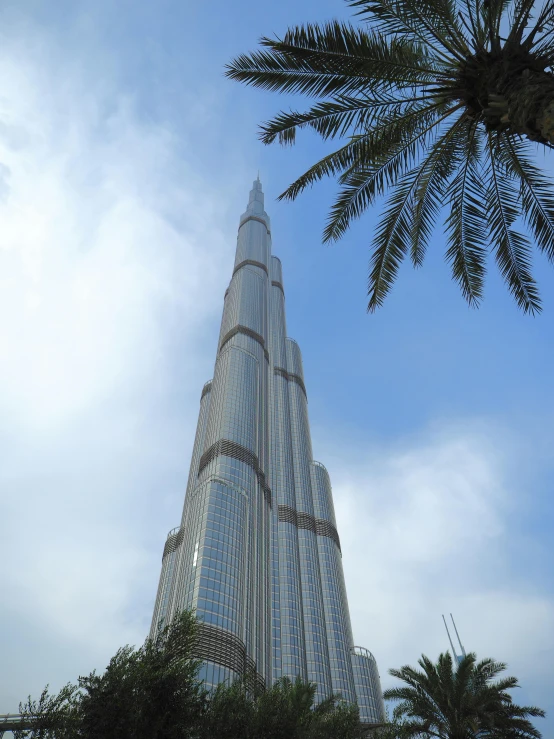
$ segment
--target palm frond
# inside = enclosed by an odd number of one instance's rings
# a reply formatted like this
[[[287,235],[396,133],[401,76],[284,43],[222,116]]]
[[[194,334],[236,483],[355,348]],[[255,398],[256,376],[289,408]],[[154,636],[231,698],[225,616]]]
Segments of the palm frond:
[[[483,248],[483,236],[488,228],[482,201],[481,179],[478,164],[481,152],[477,126],[468,126],[465,161],[447,191],[446,195],[451,211],[445,222],[448,238],[449,247],[446,253],[446,259],[451,264],[453,278],[460,286],[463,296],[470,305],[478,305],[483,293],[483,281],[486,270],[486,254]]]
[[[324,140],[345,136],[348,131],[355,133],[362,130],[368,131],[386,110],[388,117],[398,117],[409,104],[424,103],[427,97],[422,94],[416,97],[407,97],[382,93],[373,93],[370,97],[365,95],[359,96],[336,96],[332,100],[318,103],[305,112],[292,111],[286,112],[282,111],[274,118],[261,126],[261,141],[265,144],[273,143],[277,137],[281,144],[291,144],[295,142],[296,130],[311,126]]]
[[[449,652],[440,655],[435,669],[436,679],[436,699],[442,707],[445,702],[451,701],[454,690],[454,681],[456,672],[453,668],[452,658]]]
[[[351,6],[361,8],[357,14],[370,17],[373,24],[377,22],[377,27],[388,35],[408,36],[416,38],[433,50],[437,56],[444,58],[444,50],[457,57],[467,52],[467,43],[456,16],[455,3],[449,0],[402,0],[346,0]]]
[[[407,716],[419,718],[430,725],[438,726],[447,724],[446,716],[443,708],[440,704],[441,700],[441,687],[438,673],[435,665],[423,654],[418,663],[424,668],[423,673],[409,666],[404,666],[398,670],[391,669],[388,673],[406,683],[409,687],[402,686],[385,691],[384,695],[385,699],[394,699],[400,701],[394,711],[395,717],[399,718]]]
[[[495,252],[496,261],[505,280],[519,307],[524,311],[533,314],[542,311],[536,283],[530,272],[531,263],[530,244],[526,237],[512,228],[519,211],[514,205],[517,201],[517,191],[506,172],[502,170],[501,161],[497,155],[493,134],[489,131],[488,136],[489,184],[486,191],[486,198],[489,230],[491,238],[491,245]]]
[[[520,717],[530,716],[537,717],[545,717],[546,713],[544,710],[539,708],[535,706],[515,706],[511,705],[510,710],[513,716]]]
[[[487,6],[489,10],[491,26],[490,30],[494,36],[499,45],[500,41],[499,37],[501,20],[509,6],[515,1],[513,0],[487,0]]]
[[[370,265],[371,269],[368,282],[368,292],[369,298],[368,311],[373,312],[378,307],[382,305],[396,278],[399,267],[405,256],[408,249],[413,228],[414,210],[410,202],[413,197],[413,192],[416,185],[419,168],[415,167],[400,179],[388,201],[388,206],[381,218],[373,242],[373,254]]]
[[[351,220],[359,218],[376,197],[384,192],[385,188],[393,185],[417,160],[418,147],[425,145],[434,128],[460,107],[453,106],[444,112],[443,104],[428,107],[426,114],[409,127],[405,125],[396,126],[394,121],[388,122],[389,130],[386,137],[381,133],[371,139],[370,146],[361,158],[339,178],[339,183],[344,186],[331,208],[323,236],[324,242],[339,239],[349,227]]]
[[[481,22],[481,15],[479,9],[479,0],[463,0],[462,8],[458,11],[461,23],[468,29],[467,42],[474,52],[481,52],[485,49],[486,31]]]
[[[549,260],[554,262],[554,194],[554,183],[542,175],[541,170],[533,164],[528,156],[530,147],[523,142],[504,134],[502,138],[502,144],[498,149],[497,154],[502,160],[509,172],[520,179],[520,192],[522,209],[525,221],[531,230],[539,248],[546,254]]]
[[[507,40],[508,42],[521,41],[524,31],[530,17],[533,8],[535,4],[535,0],[516,0],[512,16],[510,19],[510,31]]]
[[[463,114],[437,141],[431,149],[428,156],[422,164],[415,200],[414,228],[412,234],[411,257],[414,266],[418,267],[423,264],[426,248],[438,215],[444,203],[445,191],[450,177],[459,164],[459,155],[463,147],[463,140],[460,136],[467,123]]]
[[[525,41],[525,46],[529,49],[536,45],[535,52],[542,57],[543,55],[551,59],[552,53],[552,36],[554,32],[554,9],[552,1],[547,3],[547,11],[542,19],[542,26],[536,25],[535,30],[540,33],[538,41],[534,42],[534,34],[532,30]],[[547,66],[551,66],[552,62],[549,62]]]
[[[361,91],[386,90],[395,84],[422,86],[445,74],[435,60],[428,54],[423,46],[408,39],[387,39],[379,33],[354,28],[349,25],[335,21],[323,25],[309,24],[289,30],[282,40],[263,37],[259,43],[268,49],[236,57],[226,68],[226,76],[268,90],[309,95],[317,97],[340,94],[347,95]]]
[[[362,169],[364,162],[374,160],[378,157],[382,157],[401,143],[403,139],[419,129],[429,120],[429,116],[438,107],[438,105],[421,107],[414,106],[404,111],[403,115],[398,116],[388,115],[381,120],[379,124],[365,134],[352,136],[348,142],[339,149],[323,158],[298,178],[280,195],[277,199],[294,199],[307,187],[312,185],[326,176],[342,173],[349,173],[357,169]],[[383,171],[386,175],[386,166]]]
[[[455,705],[459,706],[463,705],[464,700],[470,690],[475,690],[475,655],[471,654],[464,657],[458,664],[456,670],[452,693],[452,698]]]
[[[492,680],[496,676],[507,669],[507,664],[502,662],[497,661],[490,658],[485,658],[475,665],[476,673],[484,675],[488,681]]]
[[[390,205],[383,218],[374,240],[375,251],[372,260],[372,268],[369,279],[368,291],[370,296],[368,310],[373,311],[382,304],[394,281],[399,267],[411,243],[412,261],[416,264],[421,264],[426,243],[436,216],[442,205],[440,196],[455,164],[452,150],[461,145],[454,138],[461,120],[457,120],[448,132],[436,141],[426,159],[401,179],[389,201]],[[451,674],[451,666],[446,659],[439,664]],[[430,662],[425,668],[430,668],[433,675],[434,666]]]
[[[448,35],[451,41],[462,55],[469,53],[469,42],[460,23],[459,16],[458,5],[455,0],[423,0],[422,10],[428,16],[431,22],[436,25],[439,24],[443,34]]]
[[[524,48],[530,49],[533,46],[535,37],[546,27],[551,23],[553,18],[554,4],[552,0],[548,0],[541,10],[537,18],[533,27],[529,32],[523,44]],[[525,30],[531,16],[531,12],[535,6],[533,2],[525,17],[524,22],[520,22],[519,26],[516,29],[516,37],[521,41]]]
[[[496,691],[504,693],[509,690],[519,687],[518,683],[517,678],[513,677],[506,677],[496,681],[492,683],[492,678],[485,672],[487,682],[492,689]]]

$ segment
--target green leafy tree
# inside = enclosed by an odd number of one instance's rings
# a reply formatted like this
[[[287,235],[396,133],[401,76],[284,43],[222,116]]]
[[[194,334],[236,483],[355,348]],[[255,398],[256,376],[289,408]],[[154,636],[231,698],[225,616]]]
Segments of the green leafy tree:
[[[305,188],[328,176],[336,177],[341,187],[322,236],[326,242],[341,238],[353,220],[361,216],[383,193],[390,192],[374,236],[368,286],[370,312],[382,304],[395,280],[400,264],[408,253],[414,266],[422,265],[428,243],[439,216],[444,213],[447,245],[446,258],[466,300],[476,306],[482,298],[488,250],[492,251],[501,274],[519,306],[526,312],[536,313],[541,307],[537,285],[531,273],[532,240],[551,262],[554,258],[554,201],[550,182],[533,157],[536,146],[545,151],[554,145],[554,0],[547,0],[535,9],[535,0],[346,0],[362,21],[359,27],[336,21],[323,24],[309,24],[289,29],[283,38],[261,38],[261,50],[235,58],[227,67],[227,76],[264,89],[316,98],[308,111],[283,111],[261,126],[261,141],[294,144],[299,129],[310,128],[324,139],[342,138],[339,148],[313,165],[279,197],[294,200]]]
[[[221,683],[212,694],[203,722],[201,739],[208,739],[213,736],[219,739],[235,739],[235,737],[249,737],[254,717],[254,702],[247,689],[240,681],[229,684]]]
[[[88,676],[79,678],[78,685],[66,685],[57,696],[50,696],[46,689],[37,702],[29,698],[26,704],[20,706],[20,713],[31,722],[32,729],[16,733],[16,739],[184,739],[197,737],[206,701],[206,693],[197,677],[201,662],[193,658],[197,624],[195,616],[186,610],[154,639],[148,639],[143,646],[137,649],[127,646],[117,651],[102,676],[93,672]]]
[[[359,739],[361,731],[357,706],[347,705],[334,696],[315,705],[316,685],[299,680],[293,681],[287,678],[281,678],[270,688],[253,695],[245,685],[238,683],[229,686],[220,685],[210,699],[204,723],[203,739],[270,739]]]
[[[154,639],[148,639],[141,648],[124,647],[115,654],[103,674],[92,673],[78,679],[77,685],[68,684],[56,695],[50,695],[46,688],[38,700],[29,699],[20,709],[25,724],[30,727],[16,732],[16,739],[216,739],[354,739],[360,736],[358,707],[344,704],[336,695],[315,705],[316,685],[283,678],[265,691],[252,689],[253,680],[221,685],[209,695],[197,677],[201,662],[194,658],[197,635],[197,622],[192,612],[185,611]]]
[[[66,684],[55,697],[48,693],[48,685],[44,690],[38,700],[33,700],[29,697],[26,703],[19,706],[19,710],[24,720],[24,724],[33,728],[13,732],[15,739],[76,739],[80,736],[79,732],[80,726],[80,711],[79,707],[80,695],[77,685]]]
[[[408,666],[390,670],[390,674],[402,681],[405,685],[385,691],[384,698],[399,701],[395,708],[393,725],[383,729],[378,739],[403,739],[410,737],[448,739],[523,739],[540,738],[541,734],[531,722],[529,717],[544,717],[544,711],[535,707],[522,707],[514,704],[508,691],[519,686],[516,677],[497,678],[507,665],[488,659],[477,662],[475,654],[468,655],[455,667],[450,653],[440,655],[436,664],[423,655],[419,661],[421,671]]]

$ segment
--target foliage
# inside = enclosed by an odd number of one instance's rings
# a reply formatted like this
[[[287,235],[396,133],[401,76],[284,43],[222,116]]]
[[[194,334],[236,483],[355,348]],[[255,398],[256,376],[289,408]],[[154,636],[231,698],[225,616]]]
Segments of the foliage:
[[[404,722],[394,718],[392,720],[388,720],[385,724],[367,733],[367,739],[407,739],[407,735],[404,731]]]
[[[109,739],[185,739],[197,736],[199,722],[205,706],[206,694],[197,676],[200,662],[191,657],[196,636],[196,620],[191,612],[185,611],[159,634],[157,638],[147,640],[143,646],[137,649],[127,646],[119,649],[102,675],[92,674],[79,678],[77,686],[67,684],[57,696],[50,696],[46,689],[38,701],[29,700],[19,709],[23,716],[36,719],[32,730],[17,732],[16,739]]]
[[[251,681],[222,684],[209,696],[198,677],[200,662],[193,658],[197,623],[192,612],[184,612],[153,640],[148,640],[138,649],[127,646],[119,650],[101,676],[95,673],[79,678],[77,685],[68,684],[54,697],[45,690],[37,702],[29,698],[25,705],[20,705],[20,713],[32,722],[32,729],[16,732],[16,739],[205,739],[352,739],[361,735],[357,707],[344,704],[335,695],[314,706],[316,686],[297,679],[294,683],[285,677],[265,691],[254,694],[247,687]]]
[[[519,706],[514,703],[508,691],[518,687],[518,680],[512,676],[498,679],[498,675],[506,669],[506,665],[487,658],[478,663],[474,654],[467,655],[454,667],[451,655],[447,653],[440,655],[436,664],[423,655],[419,661],[421,671],[408,666],[390,670],[390,674],[402,681],[405,685],[386,690],[383,697],[398,701],[394,713],[394,724],[397,733],[379,735],[379,739],[402,739],[410,737],[437,737],[441,739],[523,739],[538,738],[542,735],[529,720],[530,717],[541,717],[546,714],[537,707]]]
[[[324,140],[340,138],[341,146],[312,166],[279,197],[294,200],[303,190],[327,176],[337,177],[340,188],[323,234],[324,241],[339,240],[351,224],[375,203],[377,197],[391,191],[374,236],[368,287],[370,312],[381,306],[397,276],[399,266],[408,254],[416,268],[421,265],[438,217],[445,213],[446,255],[454,277],[469,304],[478,305],[482,299],[489,247],[511,293],[524,312],[540,312],[541,302],[531,270],[532,237],[539,250],[554,262],[554,200],[550,181],[533,160],[532,142],[538,142],[543,150],[554,146],[554,0],[547,0],[539,10],[534,9],[535,0],[346,0],[362,21],[361,27],[336,21],[290,28],[283,38],[261,38],[261,48],[250,55],[240,55],[227,66],[228,77],[272,91],[305,95],[316,100],[307,111],[285,110],[261,126],[261,141],[294,144],[298,130],[309,128]]]
[[[79,703],[80,696],[77,686],[66,684],[57,695],[53,696],[48,693],[48,685],[43,691],[37,702],[29,697],[26,703],[19,706],[20,713],[24,718],[33,720],[33,730],[21,730],[13,732],[15,739],[25,739],[29,737],[33,739],[73,739],[79,737],[80,716]]]
[[[243,684],[220,685],[210,699],[205,721],[203,739],[234,739],[239,737],[243,739],[354,739],[360,736],[360,725],[357,707],[344,704],[334,696],[314,706],[316,687],[313,683],[305,683],[298,678],[294,681],[282,677],[272,688],[252,696]]]
[[[363,735],[357,707],[342,702],[337,695],[315,704],[316,684],[282,678],[265,691],[252,692],[251,681],[222,684],[211,694],[207,693],[198,677],[200,662],[193,658],[197,629],[194,614],[185,611],[157,636],[137,649],[128,646],[118,650],[103,674],[80,677],[77,685],[68,684],[54,697],[44,690],[38,701],[28,700],[20,709],[21,714],[32,721],[32,729],[15,732],[16,739],[195,739],[356,739]],[[475,655],[468,655],[455,668],[449,654],[441,654],[436,665],[423,655],[419,663],[421,671],[407,666],[389,672],[405,684],[385,692],[385,698],[397,701],[392,720],[366,735],[372,739],[400,739],[437,737],[441,739],[533,739],[542,736],[528,719],[545,715],[536,707],[521,707],[513,703],[508,691],[519,685],[514,677],[496,679],[506,666],[489,659],[477,663]]]

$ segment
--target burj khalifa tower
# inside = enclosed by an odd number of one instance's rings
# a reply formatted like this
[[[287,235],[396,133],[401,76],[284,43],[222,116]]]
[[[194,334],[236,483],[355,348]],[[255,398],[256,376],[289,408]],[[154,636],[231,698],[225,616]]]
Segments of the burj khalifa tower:
[[[167,537],[151,630],[152,636],[180,610],[193,607],[201,623],[196,656],[203,660],[201,675],[208,687],[239,678],[255,681],[262,689],[283,675],[316,682],[318,700],[339,692],[346,701],[359,703],[361,721],[368,725],[381,722],[385,717],[376,660],[366,648],[354,647],[329,475],[323,464],[313,461],[306,390],[299,345],[286,334],[285,295],[281,263],[271,252],[271,227],[259,178],[255,180],[246,210],[240,218],[234,267],[225,297],[213,379],[204,384],[181,522]]]

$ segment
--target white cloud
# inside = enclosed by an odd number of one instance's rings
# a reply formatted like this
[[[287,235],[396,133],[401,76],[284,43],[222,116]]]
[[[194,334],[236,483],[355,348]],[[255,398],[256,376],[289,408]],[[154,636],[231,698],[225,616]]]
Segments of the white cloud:
[[[0,382],[4,389],[3,402],[32,424],[47,423],[98,401],[125,377],[125,385],[143,384],[145,376],[162,361],[159,312],[180,310],[183,331],[190,332],[211,313],[214,282],[224,283],[216,268],[226,240],[216,224],[213,189],[187,169],[186,161],[175,162],[176,143],[172,134],[161,127],[139,122],[130,100],[110,99],[112,113],[105,119],[106,101],[90,100],[83,92],[88,82],[75,73],[58,88],[59,78],[50,77],[22,58],[13,60],[13,52],[0,60],[0,70],[6,82],[0,113],[4,131],[0,138],[1,177],[3,200],[0,210],[2,224],[0,290],[1,339],[0,344]],[[128,361],[130,354],[140,358],[133,368]]]
[[[155,593],[165,532],[179,515],[202,382],[210,377],[214,346],[203,338],[206,326],[214,337],[233,258],[232,234],[237,221],[226,222],[219,203],[226,198],[213,183],[194,173],[186,160],[187,133],[141,119],[131,98],[121,97],[111,83],[100,83],[93,70],[75,69],[56,56],[48,39],[26,39],[25,45],[7,44],[0,51],[0,231],[0,436],[3,462],[0,471],[1,526],[0,569],[1,614],[0,712],[15,709],[19,700],[50,682],[55,687],[95,667],[102,667],[120,644],[144,639]],[[179,403],[178,420],[172,407],[176,397]]]
[[[544,677],[550,673],[554,648],[554,603],[544,591],[544,583],[534,573],[519,574],[513,571],[514,563],[525,564],[525,541],[518,528],[519,515],[529,506],[525,469],[530,463],[523,445],[500,428],[485,422],[469,422],[459,426],[440,425],[413,438],[382,448],[369,447],[365,455],[362,450],[328,449],[355,641],[373,651],[377,658],[384,686],[392,684],[387,669],[415,662],[423,652],[434,659],[449,646],[440,614],[454,613],[466,650],[505,661],[522,682],[526,698],[544,706],[551,701],[550,687],[544,685]]]

